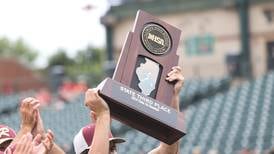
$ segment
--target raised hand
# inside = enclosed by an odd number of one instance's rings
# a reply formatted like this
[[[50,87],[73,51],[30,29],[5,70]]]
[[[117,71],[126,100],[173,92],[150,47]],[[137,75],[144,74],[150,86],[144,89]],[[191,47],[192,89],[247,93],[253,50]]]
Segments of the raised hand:
[[[37,110],[40,104],[38,100],[34,99],[35,98],[27,97],[29,98],[25,98],[21,103],[20,109],[21,123],[21,128],[24,127],[28,127],[31,131],[36,123],[37,114]]]
[[[45,132],[43,122],[41,117],[40,112],[38,109],[37,112],[36,118],[37,122],[36,122],[32,131],[32,135],[35,136],[39,134],[42,135],[42,138],[46,137],[45,136]]]
[[[182,70],[180,66],[174,66],[173,68],[172,66],[172,70],[167,74],[166,80],[170,82],[176,82],[174,86],[174,94],[177,95],[179,94],[182,87],[184,83],[184,78],[182,72]]]
[[[109,108],[106,102],[98,95],[98,91],[95,89],[88,89],[85,94],[85,104],[88,108],[94,112],[96,116],[100,116],[101,114],[105,113],[109,114]]]
[[[184,83],[184,78],[182,74],[182,70],[181,67],[177,66],[174,66],[170,72],[167,75],[166,79],[167,81],[175,84],[174,87],[171,105],[174,108],[179,112],[179,94],[182,87]],[[168,145],[162,142],[160,144],[158,147],[149,152],[149,154],[167,154],[165,153],[172,154],[178,154],[179,152],[179,139],[178,141],[172,144],[173,145]]]
[[[43,140],[41,140],[42,136],[38,134],[33,140],[32,142],[33,146],[33,150],[32,153],[35,154],[45,154],[51,150],[53,146],[54,136],[51,130],[48,130],[48,131],[45,136],[45,139]]]
[[[54,140],[54,135],[52,131],[51,130],[47,130],[49,131],[47,132],[45,140],[42,141],[43,144],[47,150],[48,151],[50,151],[52,149]]]
[[[40,134],[38,134],[33,140],[33,137],[31,133],[28,133],[22,136],[15,145],[15,149],[13,150],[10,149],[12,148],[7,148],[7,151],[6,149],[5,154],[45,154],[51,150],[53,146],[53,142],[54,136],[51,130],[48,130],[48,131],[44,140],[42,140],[42,138]]]
[[[22,136],[22,138],[20,138],[16,144],[16,147],[14,152],[12,153],[15,154],[32,154],[33,148],[32,140],[32,136],[29,132],[28,134]]]

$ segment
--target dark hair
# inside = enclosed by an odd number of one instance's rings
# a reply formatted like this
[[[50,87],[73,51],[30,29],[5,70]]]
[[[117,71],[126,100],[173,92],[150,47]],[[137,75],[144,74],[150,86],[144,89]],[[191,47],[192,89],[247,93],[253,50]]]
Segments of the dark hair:
[[[79,154],[88,154],[89,150],[90,149],[86,149]]]
[[[274,148],[270,150],[269,154],[274,154]]]
[[[109,151],[112,151],[110,152],[117,150],[116,144],[111,145],[113,146],[110,145],[109,149],[110,147]],[[88,154],[89,150],[90,149],[86,149],[79,154]]]

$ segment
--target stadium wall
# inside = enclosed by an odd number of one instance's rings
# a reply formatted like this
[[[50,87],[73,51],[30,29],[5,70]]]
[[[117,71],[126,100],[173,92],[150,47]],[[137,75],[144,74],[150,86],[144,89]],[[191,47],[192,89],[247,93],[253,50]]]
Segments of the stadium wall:
[[[227,76],[229,73],[227,68],[226,55],[236,55],[240,54],[241,47],[240,36],[240,21],[237,9],[235,6],[228,6],[230,7],[214,8],[203,10],[198,10],[179,12],[164,14],[164,13],[155,15],[161,19],[181,29],[182,32],[180,44],[178,50],[178,54],[181,55],[180,64],[184,69],[184,73],[186,77],[208,77],[213,76],[218,77]],[[250,41],[252,69],[253,76],[257,77],[267,72],[267,49],[266,44],[269,42],[274,41],[274,21],[268,21],[264,11],[269,10],[274,10],[274,2],[265,2],[267,3],[254,4],[250,6]],[[122,47],[127,34],[132,28],[134,23],[134,17],[129,17],[121,20],[111,27],[113,27],[113,39],[114,59],[117,61]],[[194,50],[192,47],[193,43],[195,47]]]

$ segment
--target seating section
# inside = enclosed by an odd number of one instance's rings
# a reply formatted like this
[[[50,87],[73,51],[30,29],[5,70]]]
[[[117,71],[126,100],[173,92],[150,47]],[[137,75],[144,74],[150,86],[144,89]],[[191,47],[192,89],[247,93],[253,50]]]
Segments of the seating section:
[[[186,117],[185,122],[185,126],[188,134],[182,139],[180,146],[180,153],[187,154],[192,153],[194,149],[199,151],[202,153],[207,153],[211,151],[218,151],[218,153],[230,154],[235,153],[243,149],[249,149],[262,153],[274,146],[274,122],[272,117],[274,116],[274,73],[271,73],[261,78],[254,81],[248,82],[240,86],[223,93],[218,93],[211,97],[202,99],[195,105],[190,106],[186,109],[184,111]],[[119,147],[120,152],[125,153],[129,151],[133,153],[145,153],[157,146],[160,143],[154,139],[135,130],[131,130],[122,135],[129,141]],[[132,145],[137,146],[137,150],[132,148]],[[139,137],[142,137],[141,142]]]
[[[203,79],[194,79],[186,80],[184,84],[184,87],[180,94],[181,102],[181,108],[183,109],[196,102],[197,102],[202,99],[213,95],[219,92],[222,92],[228,90],[228,87],[229,89],[231,79],[227,77],[222,79],[217,78]]]
[[[181,104],[189,101],[190,103],[183,108],[185,115],[185,126],[188,134],[183,138],[180,144],[180,153],[189,154],[198,149],[203,153],[207,153],[210,151],[216,151],[227,154],[235,153],[242,149],[248,149],[255,150],[261,153],[274,146],[274,122],[272,117],[274,117],[274,73],[270,73],[260,78],[245,83],[240,86],[224,91],[228,88],[230,80],[226,79],[218,80],[217,79],[190,81],[186,81],[184,89],[180,95],[181,99]],[[51,129],[55,132],[56,138],[56,142],[66,149],[71,147],[74,135],[84,126],[90,122],[89,112],[83,104],[83,94],[71,102],[65,105],[61,109],[57,111],[52,107],[47,108],[42,111],[42,116],[46,127]],[[112,129],[114,136],[122,136],[128,141],[118,146],[118,152],[124,154],[145,153],[158,146],[159,141],[140,132],[124,125],[117,121],[112,120]],[[0,123],[4,123],[18,130],[19,124],[19,116],[17,112],[10,114],[0,115]]]
[[[19,105],[20,100],[25,97],[30,96],[34,93],[31,91],[27,91],[29,92],[26,92],[18,94],[6,95],[8,96],[4,95],[0,95],[0,115],[2,114],[6,114],[16,111],[16,110]]]
[[[55,109],[51,108],[46,109],[42,111],[42,117],[44,121],[45,127],[53,130],[56,136],[56,140],[58,144],[65,148],[69,148],[71,146],[74,135],[78,133],[78,132],[81,128],[82,127],[90,123],[91,119],[90,120],[89,112],[84,105],[83,100],[83,96],[80,96],[72,102],[64,106],[64,107],[57,111]]]

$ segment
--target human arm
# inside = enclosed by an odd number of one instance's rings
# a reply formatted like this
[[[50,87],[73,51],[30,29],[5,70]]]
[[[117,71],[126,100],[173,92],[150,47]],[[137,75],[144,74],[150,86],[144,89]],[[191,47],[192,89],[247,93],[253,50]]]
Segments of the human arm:
[[[39,109],[37,112],[37,121],[34,127],[32,132],[33,136],[37,136],[39,133],[42,137],[42,139],[46,138],[46,133],[44,127],[42,118],[40,114],[40,113]],[[54,141],[52,147],[48,152],[48,154],[65,154],[65,153]]]
[[[65,154],[64,150],[55,143],[53,143],[53,145],[51,149],[48,153],[49,154]]]
[[[43,137],[44,141],[43,140],[44,144],[44,145],[48,145],[46,147],[47,151],[47,154],[65,154],[65,153],[53,140],[53,139],[51,139],[51,137],[53,138],[53,135],[51,131],[51,133],[52,134],[50,137],[50,134],[47,134],[49,133],[43,135],[44,137],[41,136],[41,140]],[[40,135],[39,133],[37,136]],[[53,141],[51,143],[51,140]]]
[[[34,138],[32,142],[33,146],[33,150],[32,153],[35,154],[50,154],[48,153],[52,150],[54,142],[54,136],[52,131],[50,130],[49,129],[47,133],[46,133],[44,138],[39,134]]]
[[[89,154],[108,154],[109,152],[109,141],[110,121],[110,113],[109,108],[105,101],[99,96],[97,90],[95,89],[88,89],[85,95],[85,105],[96,114],[95,130],[90,150],[89,149]]]
[[[24,135],[32,131],[33,128],[36,122],[36,119],[37,109],[39,106],[39,102],[34,99],[30,97],[23,99],[20,105],[20,110],[19,108],[21,120],[20,129],[10,145],[16,144],[17,141]]]
[[[52,138],[52,143],[50,145],[51,148],[48,148],[48,150],[47,154],[65,154],[65,153],[53,140]],[[39,126],[39,125],[43,124],[41,123],[37,125],[38,127],[43,128],[40,133],[36,134],[37,135],[41,135],[41,139],[43,139],[45,140],[45,143],[49,142],[49,140],[50,138],[51,140],[51,136],[53,139],[53,134],[51,130],[48,130],[48,133],[45,133],[44,128]],[[42,121],[43,120],[39,121],[42,122]],[[47,140],[44,139],[48,139],[48,140]],[[34,129],[36,129],[35,127]]]
[[[168,73],[167,76],[166,80],[169,82],[175,82],[174,88],[173,90],[173,94],[171,102],[171,106],[179,112],[180,111],[179,106],[179,94],[184,82],[184,78],[182,74],[182,69],[178,66],[176,66],[172,68],[171,72]],[[162,142],[160,142],[160,145],[156,148],[149,152],[149,154],[179,154],[179,140],[177,141],[171,145],[166,144]]]

